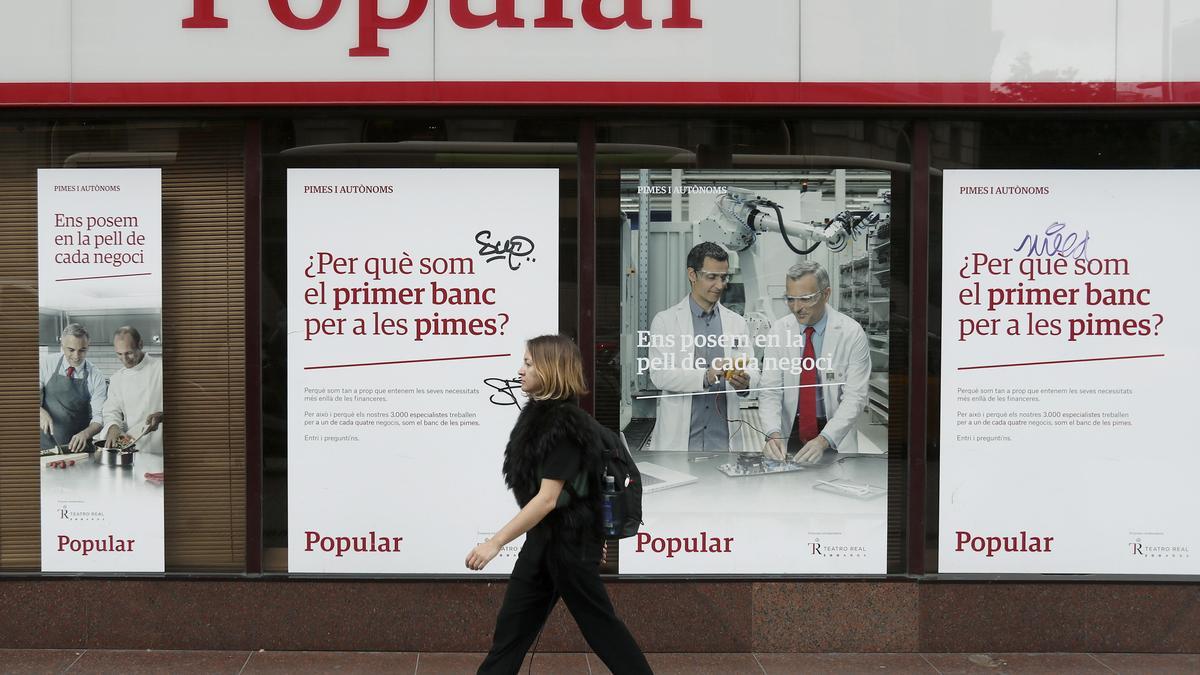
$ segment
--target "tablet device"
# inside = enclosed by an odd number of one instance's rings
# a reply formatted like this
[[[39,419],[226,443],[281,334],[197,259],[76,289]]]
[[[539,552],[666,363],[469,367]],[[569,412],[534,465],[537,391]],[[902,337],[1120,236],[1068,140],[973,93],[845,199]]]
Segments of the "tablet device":
[[[637,467],[641,474],[644,494],[656,492],[697,482],[698,478],[692,475],[665,467],[649,462],[637,462]]]

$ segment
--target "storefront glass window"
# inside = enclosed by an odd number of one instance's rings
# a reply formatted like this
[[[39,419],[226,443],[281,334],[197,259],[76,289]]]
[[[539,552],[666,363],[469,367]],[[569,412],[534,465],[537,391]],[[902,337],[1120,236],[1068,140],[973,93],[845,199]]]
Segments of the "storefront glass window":
[[[1191,228],[1185,221],[1196,179],[1198,127],[1193,120],[1047,114],[1014,118],[955,119],[932,123],[930,210],[928,488],[926,569],[943,573],[1038,573],[1195,574],[1185,540],[1195,528],[1171,515],[1195,511],[1179,479],[1147,485],[1136,478],[1151,466],[1170,466],[1172,475],[1193,476],[1194,443],[1178,435],[1178,426],[1191,412],[1167,382],[1190,377],[1191,302],[1176,303],[1177,271],[1191,264]]]
[[[597,417],[621,430],[647,474],[645,537],[622,542],[619,569],[624,574],[882,574],[904,570],[905,461],[908,276],[909,131],[906,123],[882,119],[801,119],[764,115],[752,118],[612,119],[598,128],[597,312]],[[673,556],[671,541],[682,541],[706,554]],[[811,352],[803,348],[809,323],[819,335]]]
[[[420,265],[423,253],[464,227],[479,231],[474,248],[487,247],[497,255],[433,260],[446,274],[421,277],[426,296],[402,298],[381,306],[382,322],[362,329],[394,334],[399,347],[381,356],[370,350],[326,359],[340,365],[352,360],[390,363],[396,377],[379,396],[391,402],[365,400],[358,409],[368,416],[386,409],[388,423],[396,423],[395,439],[414,438],[404,424],[473,424],[459,402],[468,394],[441,390],[438,376],[414,380],[403,367],[420,359],[402,355],[422,351],[413,336],[444,335],[454,331],[504,331],[508,315],[502,306],[523,300],[507,296],[497,302],[487,288],[475,288],[465,281],[501,263],[547,273],[556,287],[557,306],[539,307],[551,321],[540,330],[578,336],[578,289],[577,122],[542,116],[483,118],[429,113],[363,114],[355,113],[268,119],[263,127],[263,229],[262,316],[264,489],[263,494],[264,570],[274,572],[288,571],[289,483],[289,448],[305,439],[290,438],[288,362],[288,311],[304,311],[288,302],[288,171],[320,171],[321,176],[337,178],[339,170],[355,170],[363,185],[388,183],[389,194],[407,193],[406,174],[387,173],[397,170],[447,170],[442,174],[420,172],[438,191],[394,201],[393,225],[372,225],[381,243],[370,254],[397,260],[409,255]],[[460,462],[474,464],[474,450],[451,442],[449,448],[409,447],[399,440],[385,448],[329,443],[330,475],[354,466],[358,475],[327,487],[329,499],[388,503],[391,491],[444,482],[446,492],[461,493],[454,471],[438,469],[438,452],[461,453]],[[464,210],[495,184],[453,172],[458,170],[557,170],[549,188],[557,198],[529,191],[495,195],[497,211],[467,217]],[[557,261],[557,268],[534,267],[539,253],[528,255],[525,246],[537,247],[537,237],[518,239],[497,224],[548,211],[558,244],[544,259]],[[339,251],[362,216],[349,210],[327,222],[328,241],[322,250]],[[502,359],[489,358],[478,362],[479,373],[490,368],[496,382],[515,379],[521,354]],[[462,289],[461,302],[479,307],[479,323],[459,322],[459,301],[434,295],[451,283]],[[398,271],[391,277],[355,282],[356,288],[400,285],[405,273]],[[515,401],[512,383],[504,382],[491,397]],[[389,528],[421,518],[407,511],[389,519]],[[432,562],[438,573],[458,573],[462,567]],[[488,473],[488,487],[503,488],[500,475]],[[389,476],[384,483],[358,482],[366,475]],[[450,344],[456,358],[477,353]],[[313,534],[313,547],[320,548],[323,534]],[[385,566],[367,570],[382,574],[395,569]],[[450,353],[424,354],[420,357],[452,357]],[[321,385],[322,392],[312,392],[313,401],[329,392]],[[424,313],[408,310],[422,304],[430,309]],[[326,335],[338,330],[334,323],[322,329]],[[509,244],[492,244],[492,237],[503,237]],[[407,332],[390,321],[409,322]],[[488,173],[500,180],[516,174]],[[363,296],[354,302],[375,302],[374,297]],[[347,515],[346,528],[355,528],[354,519]],[[385,548],[400,545],[398,534]],[[446,504],[446,514],[456,513],[454,505]],[[350,274],[348,267],[332,271]],[[504,524],[499,515],[493,527]]]
[[[0,458],[0,571],[144,571],[240,573],[245,570],[246,380],[244,330],[245,303],[244,262],[245,224],[244,125],[238,121],[209,121],[108,116],[86,119],[66,116],[52,121],[0,121],[0,226],[6,237],[7,270],[0,285],[0,322],[10,344],[0,361],[6,384],[2,406],[10,413]],[[113,425],[130,436],[139,452],[118,453],[95,448]],[[79,346],[88,349],[78,376],[53,374],[59,355]],[[39,375],[42,381],[41,405],[52,431],[39,441]],[[96,522],[124,536],[107,537],[90,532]],[[72,446],[77,431],[88,436],[89,422],[102,431]],[[163,364],[160,380],[144,375],[154,363]],[[42,268],[72,271],[39,279],[39,264]],[[120,333],[122,326],[137,330],[141,344]],[[85,405],[80,415],[70,415],[72,400]]]

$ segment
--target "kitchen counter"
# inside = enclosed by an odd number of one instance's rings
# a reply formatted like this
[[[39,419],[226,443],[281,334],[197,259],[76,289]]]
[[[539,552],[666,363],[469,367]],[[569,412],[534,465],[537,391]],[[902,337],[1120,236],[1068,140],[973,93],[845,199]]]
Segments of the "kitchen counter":
[[[88,456],[77,459],[75,465],[64,468],[48,468],[46,463],[57,460],[57,456],[40,457],[43,498],[44,504],[47,497],[67,502],[73,496],[81,499],[92,500],[101,496],[105,499],[124,502],[128,500],[145,501],[145,507],[161,510],[163,485],[145,480],[144,473],[159,473],[163,471],[163,456],[140,452],[135,454],[133,465],[126,467],[104,465]],[[98,448],[97,453],[106,452]]]

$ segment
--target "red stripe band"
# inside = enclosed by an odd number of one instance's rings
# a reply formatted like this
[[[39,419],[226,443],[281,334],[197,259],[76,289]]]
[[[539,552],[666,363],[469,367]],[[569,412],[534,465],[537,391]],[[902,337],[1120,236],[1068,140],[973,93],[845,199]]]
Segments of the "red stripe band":
[[[316,366],[306,366],[303,370],[312,370],[346,368],[389,365],[424,363],[461,360],[482,359],[500,358],[513,356],[511,354],[494,354],[490,355],[479,355],[469,356],[447,357],[379,362],[358,363]]]
[[[124,274],[106,275],[71,278],[65,278],[55,279],[56,282],[104,279],[119,278],[146,276],[150,276],[153,274],[148,272],[149,273],[136,273]]]
[[[739,105],[765,105],[982,106],[1055,105],[1179,105],[1200,103],[1200,82],[1039,82],[1017,83],[962,82],[559,82],[159,82],[137,83],[0,83],[0,106],[77,105],[207,105],[468,104],[686,105],[706,104]]]
[[[1141,359],[1150,358],[1160,358],[1165,357],[1165,354],[1151,354],[1147,355],[1124,356],[1114,357],[1101,357],[1081,359],[1048,361],[973,366],[959,367],[959,371],[983,369],[1015,367],[1064,364],[1119,360]]]

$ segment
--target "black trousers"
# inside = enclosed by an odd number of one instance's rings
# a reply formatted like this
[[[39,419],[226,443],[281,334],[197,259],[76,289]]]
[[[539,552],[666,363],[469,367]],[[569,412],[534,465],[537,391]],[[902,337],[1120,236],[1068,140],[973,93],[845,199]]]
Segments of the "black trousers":
[[[598,542],[588,545],[551,540],[535,535],[526,541],[515,564],[497,620],[492,647],[479,669],[478,674],[514,674],[519,672],[526,654],[560,596],[573,616],[588,644],[614,675],[652,672],[639,646],[615,612],[599,575],[600,547]]]

